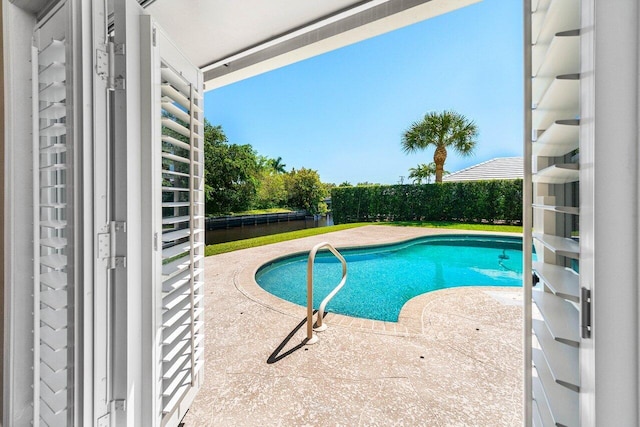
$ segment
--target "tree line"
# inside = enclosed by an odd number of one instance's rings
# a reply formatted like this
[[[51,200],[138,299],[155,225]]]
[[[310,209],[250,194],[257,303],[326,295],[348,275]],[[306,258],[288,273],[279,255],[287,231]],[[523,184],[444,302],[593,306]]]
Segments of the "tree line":
[[[288,172],[282,158],[269,158],[258,154],[249,143],[242,145],[230,143],[221,126],[215,126],[205,119],[204,129],[205,169],[205,206],[207,215],[221,215],[255,209],[264,209],[282,207],[305,210],[313,214],[326,212],[326,205],[323,200],[328,194],[328,187],[321,182],[318,172],[307,168],[293,169]]]
[[[214,126],[205,119],[204,132],[205,160],[205,199],[207,215],[218,215],[257,209],[280,208],[301,209],[313,214],[326,212],[327,206],[323,201],[335,185],[322,183],[317,171],[305,167],[287,172],[282,158],[269,158],[258,154],[250,144],[239,145],[230,143],[221,126]],[[472,155],[477,144],[478,129],[475,123],[455,111],[432,112],[427,113],[422,120],[415,122],[402,134],[401,149],[408,154],[434,147],[433,162],[409,169],[409,178],[415,184],[430,183],[434,177],[436,183],[441,183],[443,175],[449,174],[444,168],[449,148],[461,156]],[[356,187],[374,186],[373,182],[361,182]],[[351,187],[350,182],[344,182],[337,187]]]
[[[438,184],[380,185],[332,188],[332,201],[333,219],[335,224],[355,222],[414,221],[436,221],[522,223],[522,180],[491,180],[481,181],[447,182]]]

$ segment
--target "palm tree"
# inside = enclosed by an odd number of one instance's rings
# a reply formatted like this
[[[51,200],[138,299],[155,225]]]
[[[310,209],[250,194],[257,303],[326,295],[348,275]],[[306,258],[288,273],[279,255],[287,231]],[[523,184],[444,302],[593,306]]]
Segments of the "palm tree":
[[[279,156],[277,159],[270,159],[269,162],[270,167],[272,168],[274,172],[282,174],[286,172],[285,168],[286,164],[282,163],[282,157]]]
[[[431,181],[431,177],[435,176],[436,170],[436,166],[434,162],[427,164],[419,164],[414,168],[410,168],[408,178],[413,180],[413,184],[421,184],[424,179],[428,185]]]
[[[433,158],[436,168],[435,174],[437,182],[442,182],[442,178],[447,154],[447,148],[451,148],[460,155],[467,156],[472,155],[477,142],[478,131],[475,123],[464,116],[453,111],[428,112],[422,121],[414,122],[403,134],[401,143],[404,153],[411,153],[434,146],[435,150]]]

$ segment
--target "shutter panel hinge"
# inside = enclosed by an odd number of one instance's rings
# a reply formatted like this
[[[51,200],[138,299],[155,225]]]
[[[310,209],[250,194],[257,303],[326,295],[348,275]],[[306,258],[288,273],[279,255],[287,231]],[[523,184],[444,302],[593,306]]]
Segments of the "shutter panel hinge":
[[[580,309],[581,317],[581,323],[580,327],[581,331],[581,338],[591,338],[591,290],[583,287],[581,289],[581,296],[580,301],[581,305]]]
[[[97,427],[110,427],[110,413],[107,413],[99,418],[97,421]]]
[[[126,400],[124,399],[117,399],[112,401],[113,409],[115,411],[122,411],[122,412],[126,411]]]
[[[126,256],[117,256],[117,243],[120,241],[126,241],[126,223],[121,221],[113,221],[108,224],[109,231],[107,232],[98,234],[98,247],[97,249],[98,259],[102,261],[108,269],[126,268]]]
[[[111,410],[106,414],[100,417],[97,421],[97,427],[111,427],[111,412],[121,411],[122,412],[126,411],[126,399],[117,399],[110,402]]]
[[[96,70],[96,74],[101,78],[106,81],[109,75],[109,56],[106,49],[96,49],[96,65],[95,63]]]
[[[117,44],[113,42],[110,42],[102,48],[96,49],[96,73],[102,80],[106,82],[108,90],[121,90],[125,89],[125,78],[121,75],[116,75],[115,68],[115,64],[114,60],[116,55],[125,55],[126,50],[124,44]]]
[[[111,55],[112,85],[114,90],[125,90],[125,79],[123,75],[116,75],[114,65],[115,55],[124,56],[126,53],[125,45],[123,44],[109,43],[113,47],[110,49]]]

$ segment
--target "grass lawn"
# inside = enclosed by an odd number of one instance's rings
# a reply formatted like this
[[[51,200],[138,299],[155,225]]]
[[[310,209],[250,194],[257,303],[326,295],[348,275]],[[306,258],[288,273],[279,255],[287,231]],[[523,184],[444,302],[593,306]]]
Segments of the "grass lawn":
[[[511,232],[518,233],[522,232],[522,226],[479,224],[468,224],[453,222],[433,222],[408,221],[404,222],[366,223],[355,223],[313,228],[265,236],[205,246],[205,256],[213,255],[285,241],[353,228],[369,225],[374,225],[379,224],[384,225],[426,227],[452,229]]]
[[[241,249],[256,247],[274,243],[323,234],[335,231],[337,231],[369,225],[369,223],[354,223],[350,224],[344,224],[331,226],[312,228],[264,236],[230,242],[216,244],[206,246],[205,251],[205,256],[214,255],[233,251]]]
[[[497,232],[505,232],[522,233],[523,229],[522,226],[486,224],[480,223],[463,223],[448,221],[398,221],[394,222],[380,223],[379,224],[399,226],[425,227],[464,230],[484,231]]]

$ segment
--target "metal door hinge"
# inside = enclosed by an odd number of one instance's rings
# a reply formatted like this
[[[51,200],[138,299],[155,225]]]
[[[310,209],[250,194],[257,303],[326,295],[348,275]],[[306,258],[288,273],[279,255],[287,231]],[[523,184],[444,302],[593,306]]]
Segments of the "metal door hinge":
[[[126,400],[124,399],[117,399],[112,401],[114,411],[126,411]]]
[[[591,290],[583,287],[581,289],[581,296],[580,300],[581,306],[580,310],[581,316],[581,326],[580,324],[581,334],[582,338],[591,338]]]
[[[109,57],[108,53],[106,49],[96,49],[96,72],[99,77],[106,81],[109,75]]]
[[[111,42],[110,45],[111,66],[110,68],[112,72],[111,81],[111,85],[114,90],[125,90],[125,80],[124,76],[120,74],[116,75],[115,68],[115,55],[124,56],[126,52],[125,45],[123,44],[118,44]]]
[[[115,399],[110,402],[110,412],[100,417],[97,421],[97,427],[111,427],[111,413],[114,412],[119,411],[123,412],[126,411],[126,399]]]
[[[126,256],[117,256],[117,243],[120,241],[126,241],[126,223],[121,221],[113,221],[108,224],[108,232],[98,234],[98,242],[97,255],[98,259],[102,261],[108,269],[126,268]]]
[[[116,75],[115,68],[115,64],[114,60],[116,55],[125,55],[126,50],[124,44],[117,44],[113,42],[110,42],[102,48],[96,49],[96,62],[95,66],[97,75],[106,83],[108,90],[121,90],[125,89],[125,78],[121,75]]]
[[[110,414],[108,413],[104,415],[97,420],[97,426],[100,427],[110,427]]]

